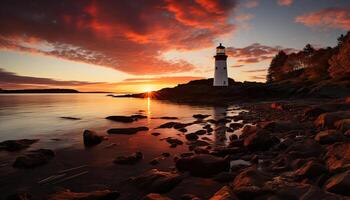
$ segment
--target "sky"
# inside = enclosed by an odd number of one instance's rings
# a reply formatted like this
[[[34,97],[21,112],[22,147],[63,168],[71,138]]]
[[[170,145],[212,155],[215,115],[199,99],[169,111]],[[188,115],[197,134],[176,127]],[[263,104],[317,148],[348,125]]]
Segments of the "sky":
[[[228,55],[228,75],[236,81],[251,81],[264,82],[270,61],[278,51],[283,50],[290,53],[302,49],[308,42],[317,48],[334,46],[340,34],[345,34],[350,28],[350,0],[117,0],[1,0],[0,8],[0,89],[53,88],[69,88],[84,91],[105,91],[119,93],[135,93],[175,86],[195,79],[212,78],[214,73],[214,56],[216,46],[222,42]]]

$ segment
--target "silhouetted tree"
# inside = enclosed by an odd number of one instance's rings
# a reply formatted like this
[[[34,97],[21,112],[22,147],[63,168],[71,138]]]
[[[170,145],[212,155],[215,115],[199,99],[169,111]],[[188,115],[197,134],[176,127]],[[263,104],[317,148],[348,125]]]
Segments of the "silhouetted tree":
[[[311,44],[308,44],[304,47],[303,52],[308,56],[312,55],[315,51],[315,50]]]
[[[286,61],[288,57],[288,55],[283,51],[279,51],[279,52],[272,60],[270,66],[268,70],[267,78],[267,82],[272,82],[278,79],[279,77],[279,75],[283,74],[282,67]]]

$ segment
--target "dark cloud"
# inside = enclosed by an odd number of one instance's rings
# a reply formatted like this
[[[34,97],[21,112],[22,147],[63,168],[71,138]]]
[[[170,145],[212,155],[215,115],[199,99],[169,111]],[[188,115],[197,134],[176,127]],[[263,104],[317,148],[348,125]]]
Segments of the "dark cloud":
[[[240,63],[245,64],[258,63],[258,62],[270,60],[281,50],[286,51],[284,52],[289,53],[297,50],[289,48],[284,48],[279,46],[271,47],[272,46],[263,45],[259,43],[254,43],[250,45],[242,48],[228,47],[227,50],[227,54],[238,61]]]
[[[239,68],[245,66],[243,65],[233,65],[229,67],[233,68]]]
[[[132,74],[156,74],[180,72],[191,70],[195,67],[184,61],[171,62],[160,59],[162,52],[173,49],[197,49],[212,46],[213,40],[219,36],[233,31],[236,27],[228,22],[230,13],[236,6],[236,0],[140,0],[136,1],[94,0],[34,0],[30,1],[24,0],[2,0],[0,4],[0,48],[43,54],[76,61],[89,63],[108,67]]]
[[[63,81],[47,78],[43,78],[27,76],[23,76],[10,72],[8,72],[0,68],[0,86],[5,87],[3,86],[22,85],[37,85],[58,86],[79,86],[97,84],[101,84],[101,82],[93,82],[73,81]]]

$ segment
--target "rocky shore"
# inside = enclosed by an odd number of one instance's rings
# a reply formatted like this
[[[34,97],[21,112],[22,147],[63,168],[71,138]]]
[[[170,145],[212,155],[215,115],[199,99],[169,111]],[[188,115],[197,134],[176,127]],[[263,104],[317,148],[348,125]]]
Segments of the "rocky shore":
[[[192,200],[204,199],[219,200],[240,199],[244,200],[257,199],[335,199],[350,199],[350,98],[327,100],[304,100],[245,103],[238,106],[245,110],[234,116],[226,115],[218,119],[210,118],[210,115],[193,113],[193,122],[183,122],[174,117],[158,117],[168,121],[155,128],[132,126],[134,122],[148,117],[143,115],[121,116],[110,116],[105,119],[130,124],[127,128],[109,129],[107,137],[86,129],[82,135],[84,144],[90,148],[100,148],[98,155],[107,157],[107,153],[113,145],[110,135],[127,136],[146,133],[168,146],[169,152],[159,152],[159,156],[147,161],[143,152],[136,151],[130,154],[115,156],[113,160],[107,161],[109,172],[102,164],[96,167],[96,171],[103,169],[96,182],[107,184],[82,191],[67,190],[71,187],[56,189],[47,189],[44,195],[38,195],[29,189],[21,188],[21,192],[6,195],[5,199],[49,199],[53,200],[66,199],[76,200],[123,199],[167,200],[171,199]],[[11,140],[0,142],[0,151],[13,152],[21,151],[12,164],[13,169],[23,170],[27,173],[58,161],[62,153],[46,149],[25,150],[39,140]],[[54,184],[76,180],[82,188],[85,184],[84,177],[92,167],[81,165],[62,170],[49,177],[38,179],[37,185]],[[121,171],[116,172],[114,166],[120,166],[126,174],[136,169],[137,173],[121,181],[117,181]],[[162,137],[161,131],[174,130],[178,132],[179,137]],[[169,150],[182,148],[181,153],[173,154]],[[238,108],[228,108],[225,113],[229,112]],[[190,126],[202,127],[194,131]],[[65,152],[74,156],[73,152]],[[79,159],[78,153],[74,158]],[[2,185],[7,183],[1,180]]]

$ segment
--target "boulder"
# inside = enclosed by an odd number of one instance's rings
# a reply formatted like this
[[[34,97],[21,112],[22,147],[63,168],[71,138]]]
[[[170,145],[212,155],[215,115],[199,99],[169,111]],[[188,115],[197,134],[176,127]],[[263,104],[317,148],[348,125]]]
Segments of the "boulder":
[[[198,140],[198,138],[199,138],[197,134],[193,133],[190,133],[185,135],[186,139],[191,141]]]
[[[26,192],[18,192],[16,193],[11,195],[6,198],[6,200],[32,200],[33,198],[31,194]]]
[[[347,142],[336,143],[326,148],[328,149],[324,158],[326,160],[326,164],[330,172],[343,171],[349,169],[350,169],[350,141],[345,141]]]
[[[222,172],[218,174],[213,177],[213,180],[219,182],[223,183],[232,182],[236,176],[238,174],[231,172]]]
[[[164,116],[162,117],[160,117],[160,119],[173,120],[178,119],[178,117],[174,117]]]
[[[240,198],[238,199],[253,199],[263,194],[264,192],[263,188],[265,183],[270,180],[272,180],[270,176],[261,172],[255,168],[251,167],[244,170],[236,176],[232,184],[233,190],[235,194]]]
[[[59,192],[50,196],[48,199],[51,200],[96,200],[116,200],[120,195],[120,193],[116,191],[105,190],[88,192],[72,192],[68,190],[64,190],[66,191]]]
[[[307,140],[299,141],[295,142],[288,147],[285,152],[291,156],[292,156],[295,158],[303,158],[316,157],[320,156],[323,152],[324,150],[322,146],[314,140],[312,139],[305,139]]]
[[[211,197],[210,200],[238,200],[238,199],[233,192],[232,188],[229,186],[224,186]]]
[[[97,134],[96,132],[88,130],[84,130],[83,135],[83,137],[84,145],[89,146],[97,145],[98,144],[102,142],[104,137]]]
[[[260,130],[250,135],[244,139],[244,146],[248,149],[252,151],[257,151],[261,150],[264,151],[269,149],[273,146],[279,143],[279,139],[273,136],[267,131]]]
[[[150,193],[164,193],[169,191],[173,188],[179,183],[183,180],[184,176],[177,174],[179,173],[174,173],[170,172],[160,171],[156,169],[152,169],[139,176],[130,178],[130,183],[135,186],[139,189]]]
[[[324,130],[326,131],[322,131],[316,134],[315,139],[315,140],[321,144],[331,144],[337,142],[342,141],[344,138],[343,134],[336,130]]]
[[[0,143],[0,150],[13,151],[18,151],[27,148],[31,145],[39,141],[38,139],[21,139],[19,140],[8,140],[1,142]]]
[[[346,119],[350,118],[350,111],[338,111],[336,112],[330,112],[322,114],[314,121],[314,123],[317,127],[324,128],[334,128],[335,126],[335,122],[340,121],[338,120]]]
[[[311,186],[307,192],[303,194],[300,198],[300,200],[313,200],[317,199],[322,200],[344,200],[344,198],[338,195],[336,195],[332,193],[327,192],[323,190],[318,187],[314,186]]]
[[[349,196],[350,196],[350,189],[349,191],[350,185],[350,172],[349,170],[340,174],[335,175],[332,177],[325,183],[324,188],[326,190],[330,192],[342,195]]]
[[[269,122],[262,124],[262,129],[265,130],[269,131],[273,133],[280,132],[285,132],[293,130],[299,130],[303,128],[303,125],[298,122],[294,121],[272,121],[270,122]]]
[[[141,199],[143,200],[171,200],[171,199],[165,196],[155,193],[152,193],[148,194]]]
[[[139,115],[133,115],[129,116],[109,116],[105,118],[112,121],[120,122],[129,123],[130,123],[135,121],[139,119],[147,118],[147,116]]]
[[[137,127],[133,128],[116,128],[110,129],[106,132],[109,134],[119,134],[128,135],[135,134],[140,131],[147,131],[150,129],[147,127]]]
[[[32,168],[47,164],[51,158],[52,159],[55,155],[55,154],[52,150],[48,149],[37,149],[39,150],[35,150],[31,151],[24,155],[18,156],[13,164],[13,167],[18,168]]]
[[[194,195],[190,194],[184,194],[181,196],[181,200],[201,200],[201,199]]]
[[[150,134],[154,136],[159,136],[161,134],[157,132],[153,132],[153,133]]]
[[[199,114],[195,114],[194,113],[193,118],[200,119],[201,120],[206,118],[210,116],[210,115]]]
[[[177,122],[169,122],[165,123],[159,126],[158,128],[172,128],[177,124],[179,123]]]
[[[337,129],[343,133],[344,133],[348,130],[350,130],[350,118],[348,119],[346,119],[340,120],[336,122],[335,123],[335,128]]]
[[[308,184],[295,182],[292,181],[279,176],[275,177],[271,180],[266,182],[263,187],[263,190],[268,193],[273,194],[274,197],[278,199],[302,199],[302,197],[314,186],[312,186]]]
[[[242,130],[242,132],[240,136],[240,138],[244,138],[250,135],[251,134],[256,132],[257,130],[257,126],[249,125],[245,125]]]
[[[235,130],[243,127],[243,124],[242,123],[238,123],[234,122],[235,123],[232,123],[228,126],[231,128]]]
[[[313,178],[321,175],[327,172],[327,170],[326,166],[322,163],[315,160],[311,160],[307,162],[301,167],[297,170],[296,170],[294,174],[298,177],[301,178]]]
[[[134,153],[128,156],[120,156],[116,157],[114,161],[112,161],[116,164],[127,165],[131,165],[135,164],[143,159],[143,154],[141,152],[138,152]]]
[[[327,111],[321,108],[317,107],[311,107],[313,108],[308,108],[304,110],[303,118],[306,119],[314,120],[320,115],[327,112]]]
[[[228,171],[230,167],[229,163],[223,159],[211,155],[205,154],[198,154],[200,155],[195,155],[193,156],[180,158],[176,163],[176,168],[180,171],[186,171],[190,172],[190,174],[194,176],[207,177],[217,174],[224,171]]]

